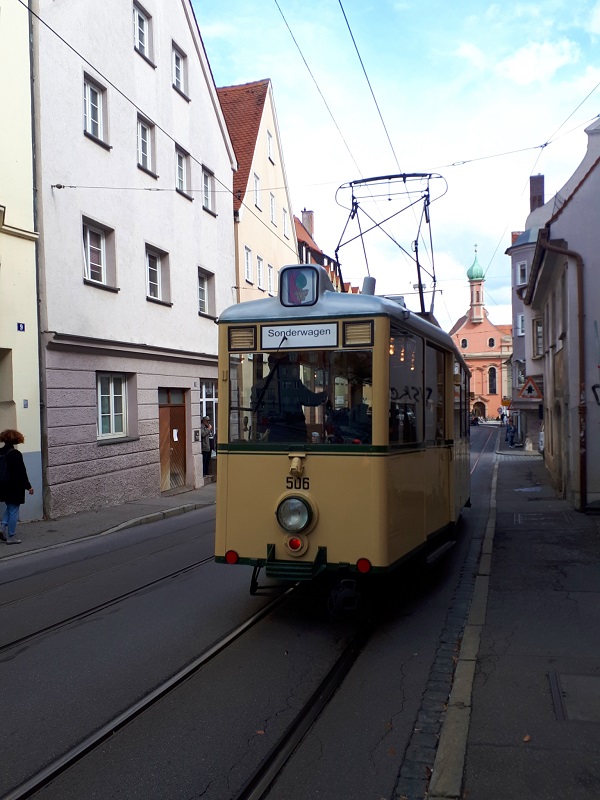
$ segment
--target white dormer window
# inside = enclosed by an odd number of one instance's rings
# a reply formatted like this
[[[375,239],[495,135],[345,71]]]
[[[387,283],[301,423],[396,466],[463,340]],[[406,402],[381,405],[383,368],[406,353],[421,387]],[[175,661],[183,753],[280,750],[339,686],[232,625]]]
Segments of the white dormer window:
[[[273,139],[273,136],[270,131],[267,130],[267,152],[269,160],[274,163]]]
[[[517,274],[518,284],[521,285],[527,284],[527,262],[519,262],[517,265]]]

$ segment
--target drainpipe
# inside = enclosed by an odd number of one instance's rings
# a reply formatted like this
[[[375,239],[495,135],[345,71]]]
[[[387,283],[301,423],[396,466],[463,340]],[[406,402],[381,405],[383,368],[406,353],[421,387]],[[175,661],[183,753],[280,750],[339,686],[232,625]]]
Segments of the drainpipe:
[[[587,442],[587,412],[585,394],[585,352],[583,290],[583,258],[578,252],[552,244],[543,240],[540,243],[544,250],[574,259],[577,267],[578,320],[579,360],[578,368],[579,374],[579,404],[578,408],[579,418],[580,499],[581,511],[585,513],[587,509],[587,460],[586,456]]]

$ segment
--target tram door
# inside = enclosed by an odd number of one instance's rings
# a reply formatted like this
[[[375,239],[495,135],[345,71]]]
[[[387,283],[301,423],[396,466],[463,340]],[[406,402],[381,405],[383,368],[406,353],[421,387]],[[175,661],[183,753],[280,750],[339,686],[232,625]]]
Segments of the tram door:
[[[167,491],[184,486],[186,479],[186,444],[187,440],[186,431],[185,394],[182,389],[164,389],[159,390],[159,428],[161,483],[161,491]]]

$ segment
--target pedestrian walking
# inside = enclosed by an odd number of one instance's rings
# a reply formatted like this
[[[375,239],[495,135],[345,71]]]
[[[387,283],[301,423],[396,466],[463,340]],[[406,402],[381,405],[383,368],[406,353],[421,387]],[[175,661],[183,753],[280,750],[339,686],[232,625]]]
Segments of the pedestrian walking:
[[[203,462],[203,475],[207,476],[209,473],[212,449],[211,444],[211,439],[213,435],[213,430],[208,415],[202,418],[201,427],[201,446]]]
[[[0,451],[0,501],[4,502],[6,507],[0,523],[0,539],[7,544],[21,544],[21,540],[16,537],[16,530],[19,517],[19,508],[25,501],[25,494],[27,490],[31,496],[35,493],[29,481],[22,454],[15,446],[25,442],[23,434],[13,429],[6,429],[0,433],[0,442],[4,444]]]
[[[516,430],[515,426],[514,426],[513,422],[509,422],[507,429],[507,438],[510,448],[513,449],[514,447],[514,441]]]

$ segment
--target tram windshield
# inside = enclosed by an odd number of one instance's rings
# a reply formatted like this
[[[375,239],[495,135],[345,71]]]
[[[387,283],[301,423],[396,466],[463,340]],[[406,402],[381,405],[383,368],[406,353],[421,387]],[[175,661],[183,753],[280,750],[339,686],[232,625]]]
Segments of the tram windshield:
[[[372,440],[371,412],[372,408],[372,350],[341,351],[319,350],[298,351],[286,350],[275,353],[232,354],[230,358],[229,441],[238,444],[310,444],[369,445]]]

